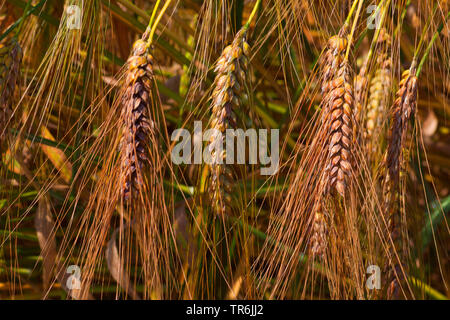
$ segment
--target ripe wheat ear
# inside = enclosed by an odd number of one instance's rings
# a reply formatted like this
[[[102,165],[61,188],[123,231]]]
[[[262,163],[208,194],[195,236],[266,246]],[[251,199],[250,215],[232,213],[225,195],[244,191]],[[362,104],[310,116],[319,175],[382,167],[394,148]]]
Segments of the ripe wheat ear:
[[[336,77],[344,61],[344,53],[348,43],[346,38],[340,35],[335,35],[328,40],[326,53],[322,62],[323,77],[321,89],[322,91],[322,100],[321,105],[322,109],[321,118],[321,135],[325,136],[325,140],[328,145],[331,142],[329,136],[333,134],[333,129],[332,124],[334,124],[336,130],[338,130],[338,122],[334,123],[340,115],[334,108],[340,108],[337,101],[333,106],[333,101],[338,93],[335,89],[341,84],[334,80],[340,77]],[[313,233],[310,240],[310,250],[313,256],[323,257],[327,246],[327,232],[328,226],[327,217],[323,211],[322,200],[318,199],[319,204],[313,215],[312,230]],[[321,189],[329,193],[332,178],[330,175],[331,168],[329,164],[326,164],[326,168],[321,180],[322,185]],[[338,147],[334,148],[327,147],[326,153],[335,152],[339,152]],[[337,118],[333,120],[333,115]],[[333,144],[338,142],[333,140]]]
[[[324,213],[319,202],[318,207],[315,211],[313,219],[312,231],[312,235],[310,239],[310,251],[313,256],[322,257],[324,256],[327,245],[327,229],[328,227]]]
[[[210,146],[214,146],[223,143],[227,129],[235,129],[237,122],[236,115],[234,111],[242,106],[242,96],[244,92],[246,77],[248,66],[249,45],[246,41],[246,29],[242,29],[237,34],[232,44],[226,47],[218,60],[215,70],[217,74],[214,83],[214,90],[212,94],[212,108],[211,127],[222,133],[220,142],[218,137],[213,135],[210,140]],[[219,155],[215,154],[215,151],[211,153],[213,162],[210,168],[211,173],[210,192],[215,211],[219,214],[224,214],[231,205],[231,190],[234,178],[234,171],[232,166],[226,164],[226,149]]]
[[[345,296],[355,294],[359,297],[363,296],[360,284],[361,272],[360,264],[349,262],[353,260],[359,261],[359,238],[355,233],[357,217],[352,184],[354,185],[356,173],[354,171],[354,159],[356,132],[355,115],[354,84],[353,71],[346,53],[349,44],[343,32],[329,40],[326,56],[328,63],[325,67],[324,80],[322,87],[322,119],[319,133],[324,139],[324,148],[321,156],[324,160],[319,186],[320,195],[315,200],[319,202],[319,208],[313,212],[312,221],[312,235],[310,241],[310,249],[313,256],[325,257],[324,262],[331,272],[327,276],[330,286],[336,289],[336,291]],[[346,277],[353,279],[357,285],[351,287],[343,281],[338,280]]]
[[[11,117],[13,113],[12,106],[14,91],[19,79],[20,71],[20,65],[22,60],[23,54],[22,50],[18,42],[14,38],[5,45],[4,44],[0,45],[0,128],[0,144],[1,148],[0,151],[2,151],[4,142],[8,133],[8,128],[12,121]]]
[[[366,73],[367,71],[367,66],[365,63],[361,68],[359,74],[356,75],[354,79],[354,85],[355,113],[354,111],[355,117],[355,125],[361,125],[361,115],[363,111],[363,106],[365,102],[365,95],[367,88],[368,82],[368,78]]]
[[[380,52],[377,60],[379,66],[370,82],[369,95],[367,103],[367,110],[365,128],[366,151],[368,155],[375,156],[378,150],[377,149],[378,142],[383,132],[382,128],[384,115],[388,112],[388,106],[392,82],[391,75],[392,63],[392,59],[389,53],[389,45],[385,39],[385,44],[387,52],[383,53]]]
[[[330,192],[337,191],[341,196],[345,197],[348,181],[352,173],[352,162],[351,155],[352,151],[353,129],[353,94],[351,70],[348,62],[344,61],[340,66],[337,72],[335,79],[331,81],[331,89],[327,97],[329,108],[329,116],[327,120],[327,128],[329,131],[329,161],[326,168],[327,190]]]
[[[327,117],[329,117],[330,106],[327,97],[329,93],[332,89],[332,81],[339,67],[344,59],[344,52],[347,46],[347,42],[346,38],[339,35],[335,35],[328,40],[326,54],[325,52],[324,58],[321,63],[323,76],[321,89],[322,93],[322,100],[321,104],[322,110],[322,124],[326,124]]]
[[[125,200],[137,195],[141,189],[144,183],[143,172],[149,164],[149,156],[148,145],[154,135],[154,129],[155,125],[148,112],[153,78],[153,59],[151,55],[147,53],[146,42],[142,40],[139,40],[134,43],[132,53],[127,63],[128,67],[125,83],[125,92],[122,98],[122,106],[121,117],[123,125],[123,133],[120,150],[121,151],[122,195]]]
[[[392,243],[389,248],[388,266],[392,266],[389,270],[387,296],[390,300],[398,298],[400,289],[400,280],[402,276],[403,267],[401,262],[405,249],[400,241],[401,239],[401,207],[399,203],[400,197],[399,183],[400,179],[400,173],[402,168],[404,148],[408,130],[408,123],[412,115],[415,113],[417,101],[417,78],[414,74],[415,70],[413,67],[403,73],[392,109],[392,113],[389,144],[385,158],[386,164],[386,171],[384,183],[384,189],[385,203],[384,214],[387,219],[389,232]]]
[[[164,192],[163,182],[166,172],[170,171],[171,162],[163,156],[163,141],[168,142],[167,136],[157,129],[163,126],[164,120],[160,108],[157,89],[154,85],[153,58],[148,51],[148,43],[145,36],[135,42],[126,65],[124,80],[97,141],[93,148],[93,152],[105,148],[106,152],[104,164],[97,183],[83,216],[83,224],[87,225],[86,240],[83,244],[84,259],[86,260],[85,277],[82,284],[84,297],[92,282],[98,281],[94,277],[94,270],[101,261],[100,256],[104,249],[97,244],[106,242],[112,228],[121,227],[115,218],[116,213],[125,221],[129,221],[129,227],[118,240],[123,249],[119,254],[124,279],[130,276],[130,281],[143,284],[143,292],[139,295],[145,299],[151,295],[160,299],[170,296],[172,288],[177,285],[179,280],[174,274],[182,269],[178,267],[179,257],[174,246],[172,212],[173,200],[170,193]],[[129,268],[130,259],[134,259],[141,268],[139,274],[134,274]],[[118,286],[124,286],[122,281],[118,281]],[[121,289],[132,290],[127,285]],[[90,218],[93,210],[94,217]]]

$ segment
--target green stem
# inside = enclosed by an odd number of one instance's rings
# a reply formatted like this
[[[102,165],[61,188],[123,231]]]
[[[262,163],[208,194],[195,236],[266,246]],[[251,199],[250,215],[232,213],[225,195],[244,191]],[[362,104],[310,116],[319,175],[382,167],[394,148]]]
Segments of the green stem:
[[[380,21],[380,26],[376,31],[368,53],[366,61],[370,61],[370,60],[372,57],[375,47],[377,40],[378,42],[379,35],[381,31],[381,25],[383,25],[386,15],[387,11],[391,1],[389,0],[384,4],[382,13]]]
[[[432,15],[429,16],[426,26],[423,30],[419,43],[418,47],[416,49],[414,54],[414,58],[418,58],[417,57],[423,45],[425,39],[425,35],[427,31],[431,24],[433,18],[436,12],[438,7],[438,3],[436,3],[434,7]]]
[[[394,34],[394,36],[395,38],[399,30],[403,23],[404,17],[406,16],[407,10],[410,4],[411,4],[411,0],[408,0],[406,3],[404,8],[402,12],[400,20],[395,29]]]
[[[446,22],[446,20],[450,18],[450,12],[449,12],[442,23],[439,26],[428,46],[420,62],[416,73],[416,77],[418,77],[420,74],[424,64],[428,57],[432,47],[434,43],[443,29],[444,25]]]
[[[437,300],[448,300],[448,298],[444,295],[435,289],[424,283],[418,279],[415,278],[411,276],[409,277],[408,278],[409,282],[419,289],[423,290],[426,293],[431,297]]]
[[[350,36],[348,42],[347,50],[344,60],[345,62],[346,60],[347,62],[350,51],[351,45],[352,45],[353,37],[359,17],[362,7],[364,0],[359,0],[359,3],[355,18],[353,22],[353,23]],[[346,23],[347,25],[347,20]]]
[[[351,18],[356,8],[356,5],[359,3],[357,2],[359,1],[355,0],[353,3],[351,8],[349,12],[345,22],[344,24],[344,28],[345,28],[349,25],[350,21]]]
[[[156,19],[152,25],[151,23],[151,28],[150,33],[148,37],[147,43],[147,47],[148,49],[151,45],[153,40],[153,37],[156,31],[156,28],[162,17],[170,4],[172,0],[167,0],[164,5]],[[151,21],[153,18],[154,13],[155,15],[156,10],[157,9],[155,9],[152,15]]]
[[[248,29],[251,23],[262,1],[261,0],[257,0],[257,1],[245,25],[244,24],[244,29]]]
[[[432,211],[431,213],[428,209],[424,215],[428,218],[427,222],[423,228],[421,232],[422,244],[422,250],[426,249],[433,237],[434,231],[444,219],[446,214],[450,211],[450,196],[448,196],[441,200],[437,199],[431,203],[431,207]]]
[[[24,10],[22,17],[21,16],[21,21],[16,31],[16,37],[18,36],[20,32],[26,17],[27,15],[28,17],[28,12],[31,5],[32,0],[29,0]]]
[[[153,26],[154,18],[155,20],[157,10],[161,1],[162,0],[157,0],[157,1],[153,9],[152,14],[150,18],[149,23],[147,29],[147,30],[151,30],[152,24]]]
[[[31,14],[36,14],[35,11],[40,8],[42,7],[46,0],[42,0],[35,6],[31,7],[31,9],[27,10],[26,7],[27,7],[29,3],[27,4],[23,3],[23,5],[21,2],[17,3],[13,2],[13,5],[21,6],[21,7],[25,8],[23,16],[19,19],[12,25],[2,34],[0,36],[0,41],[1,41],[10,33],[16,28],[20,26],[25,19],[26,18]],[[16,31],[16,36],[20,32]],[[8,1],[11,2],[11,0]]]

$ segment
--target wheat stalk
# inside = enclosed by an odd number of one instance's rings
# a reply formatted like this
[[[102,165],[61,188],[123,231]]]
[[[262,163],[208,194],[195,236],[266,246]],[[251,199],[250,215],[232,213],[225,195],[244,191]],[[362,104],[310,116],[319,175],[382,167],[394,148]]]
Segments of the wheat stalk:
[[[222,134],[220,142],[218,136],[213,135],[210,140],[210,146],[222,144],[227,129],[231,129],[236,128],[236,117],[234,110],[240,108],[242,104],[241,99],[245,85],[246,75],[248,64],[249,46],[245,38],[247,29],[244,28],[237,33],[232,44],[226,47],[219,58],[215,69],[216,75],[214,83],[214,90],[212,94],[212,105],[211,128],[215,129]],[[212,152],[213,162],[210,166],[211,178],[209,189],[216,213],[225,213],[227,206],[231,206],[231,191],[234,172],[232,167],[225,164],[226,154],[226,149],[219,155],[215,154],[215,151]]]
[[[152,136],[154,136],[154,123],[149,114],[149,109],[153,76],[153,58],[147,51],[146,42],[143,40],[139,40],[134,43],[132,53],[127,62],[128,69],[125,84],[125,92],[122,98],[122,106],[121,117],[123,128],[123,135],[121,139],[121,174],[122,172],[121,185],[122,195],[125,200],[130,198],[131,193],[135,195],[141,190],[144,182],[143,173],[148,166],[150,155],[149,156],[148,145]]]

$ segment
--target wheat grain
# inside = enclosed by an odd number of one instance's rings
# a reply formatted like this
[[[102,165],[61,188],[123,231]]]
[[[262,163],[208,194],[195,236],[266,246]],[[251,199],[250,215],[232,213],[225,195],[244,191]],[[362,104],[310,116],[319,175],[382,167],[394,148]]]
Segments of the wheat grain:
[[[121,117],[123,128],[123,135],[121,139],[121,168],[122,180],[121,185],[122,195],[125,200],[130,198],[131,193],[137,193],[142,187],[144,182],[143,173],[148,165],[150,156],[148,150],[148,144],[152,135],[154,135],[154,123],[150,116],[149,112],[153,74],[153,57],[147,52],[146,45],[146,41],[139,40],[134,43],[132,53],[127,62],[127,74],[125,82],[125,90],[122,99],[122,104]]]
[[[236,128],[236,117],[234,110],[240,107],[242,104],[241,98],[244,90],[248,62],[249,46],[246,41],[246,29],[243,29],[237,33],[232,44],[226,47],[223,51],[217,63],[215,70],[217,74],[214,83],[214,90],[212,94],[212,108],[211,127],[220,132],[222,141],[217,141],[218,137],[214,135],[210,140],[210,146],[222,144],[227,129]],[[225,213],[226,209],[231,203],[231,192],[233,177],[233,168],[225,164],[226,152],[224,149],[221,155],[217,155],[212,152],[212,156],[214,161],[210,167],[211,175],[210,190],[212,199],[216,213]]]

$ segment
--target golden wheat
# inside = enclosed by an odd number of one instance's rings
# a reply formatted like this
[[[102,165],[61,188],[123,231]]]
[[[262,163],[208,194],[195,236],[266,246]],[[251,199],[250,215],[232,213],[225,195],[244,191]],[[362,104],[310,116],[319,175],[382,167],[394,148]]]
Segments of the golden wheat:
[[[373,154],[377,152],[374,149],[377,144],[375,140],[379,140],[382,132],[381,128],[383,124],[383,118],[387,111],[387,107],[389,102],[392,82],[391,75],[392,62],[389,53],[380,54],[377,59],[379,67],[370,82],[369,95],[367,106],[367,110],[365,128],[365,138],[368,154]]]
[[[213,135],[210,140],[210,146],[216,146],[223,143],[226,132],[226,130],[236,128],[237,119],[234,110],[238,108],[242,105],[241,97],[244,91],[246,75],[248,64],[249,46],[246,41],[246,29],[242,29],[237,34],[232,44],[226,47],[223,51],[215,69],[216,75],[214,84],[215,86],[212,95],[212,108],[211,127],[219,132],[222,140],[217,136]],[[226,164],[226,149],[219,155],[215,154],[215,151],[212,152],[213,162],[210,167],[211,173],[210,191],[212,200],[216,213],[225,213],[227,206],[231,205],[231,191],[234,172],[232,167]]]
[[[390,132],[389,143],[386,155],[386,171],[384,184],[385,206],[385,215],[388,221],[388,230],[393,244],[390,248],[389,261],[389,265],[394,266],[389,271],[389,285],[387,293],[388,298],[397,298],[399,294],[400,286],[399,280],[403,267],[396,255],[401,259],[403,256],[403,245],[399,244],[401,233],[400,227],[401,219],[401,212],[399,202],[399,196],[400,192],[399,187],[400,172],[402,163],[403,151],[408,129],[408,123],[412,115],[415,113],[417,101],[417,78],[414,74],[414,68],[408,69],[403,73],[392,109],[391,125]]]
[[[122,99],[122,106],[121,117],[123,124],[123,136],[121,140],[121,152],[122,194],[125,199],[129,199],[132,193],[138,193],[144,183],[143,172],[149,164],[148,144],[154,129],[154,123],[149,114],[149,107],[153,74],[153,59],[151,55],[147,53],[146,42],[142,40],[139,40],[134,43],[132,53],[127,63],[128,67],[125,83],[125,93]]]
[[[327,95],[332,89],[331,85],[331,81],[333,78],[344,58],[343,54],[347,46],[347,40],[344,36],[336,35],[329,39],[326,52],[322,61],[322,70],[323,76],[321,89],[322,91],[322,101],[321,105],[322,109],[322,123],[325,123],[328,116],[329,110],[329,102],[327,99]]]
[[[326,98],[329,111],[329,115],[327,119],[327,125],[329,141],[328,144],[328,163],[326,169],[327,174],[326,177],[327,181],[326,186],[327,193],[332,193],[334,189],[344,198],[350,177],[352,173],[352,162],[351,155],[352,151],[353,127],[353,93],[351,69],[347,61],[343,61],[340,65],[335,77],[330,83],[331,88]]]
[[[311,254],[314,256],[323,257],[327,246],[327,223],[325,219],[325,216],[322,209],[320,203],[319,206],[316,210],[314,214],[313,221],[313,232],[310,241]]]
[[[364,65],[361,69],[358,75],[355,76],[354,81],[354,87],[355,95],[354,93],[355,105],[355,123],[359,125],[361,120],[361,115],[365,98],[364,96],[367,88],[368,80],[366,73],[366,66]]]

